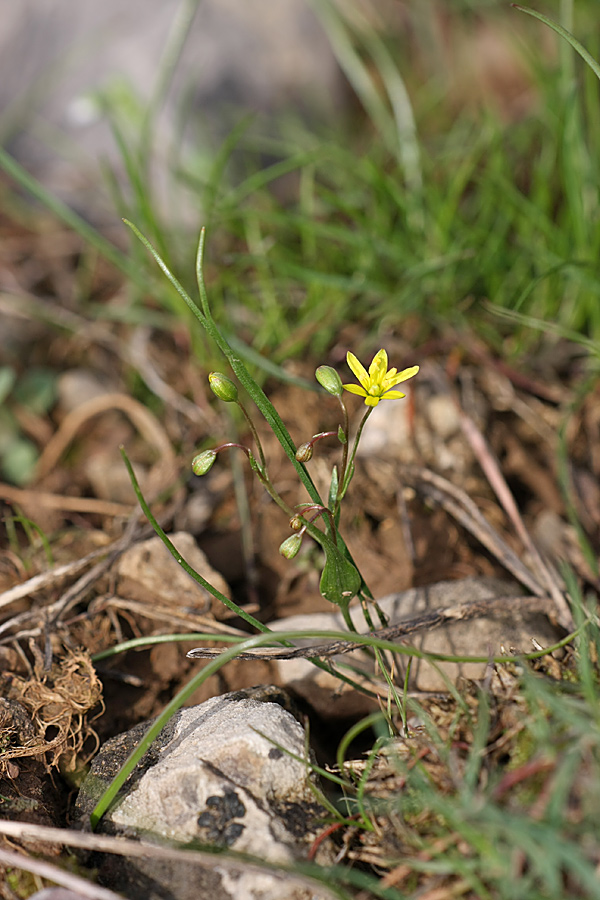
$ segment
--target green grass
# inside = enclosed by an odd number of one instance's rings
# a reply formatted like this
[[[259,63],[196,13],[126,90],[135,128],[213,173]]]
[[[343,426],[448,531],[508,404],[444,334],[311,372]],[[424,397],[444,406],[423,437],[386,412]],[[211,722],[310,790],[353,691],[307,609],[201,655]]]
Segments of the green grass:
[[[523,728],[517,739],[505,744],[506,763],[486,761],[491,714],[487,698],[482,693],[473,727],[473,741],[463,778],[457,778],[452,788],[440,789],[423,766],[408,773],[407,791],[396,801],[413,825],[412,836],[418,846],[425,832],[428,846],[443,837],[452,836],[451,849],[415,868],[466,880],[477,897],[524,898],[600,897],[600,886],[596,873],[598,842],[594,823],[600,788],[600,737],[598,668],[594,664],[592,679],[582,673],[589,665],[589,638],[597,648],[598,632],[596,625],[579,642],[579,682],[554,682],[524,668],[522,690],[525,701],[519,715]],[[520,772],[524,775],[505,790],[498,790],[507,774]],[[415,812],[427,810],[430,816],[425,827]]]
[[[421,91],[424,114],[412,110],[401,67],[383,40],[370,31],[358,33],[325,2],[315,5],[341,63],[369,115],[357,136],[318,135],[297,126],[279,139],[260,139],[260,128],[240,127],[220,150],[211,169],[203,175],[192,158],[183,161],[177,177],[188,185],[194,202],[200,199],[210,239],[219,247],[233,240],[236,249],[210,287],[218,318],[224,314],[243,323],[245,336],[258,351],[278,362],[310,349],[323,354],[344,324],[360,322],[370,333],[399,328],[408,315],[422,319],[422,337],[433,326],[473,324],[498,345],[505,331],[490,321],[482,300],[600,339],[600,215],[598,167],[600,148],[597,111],[600,98],[598,80],[566,44],[550,66],[529,47],[531,72],[539,98],[537,108],[523,120],[506,126],[490,110],[449,121],[443,102]],[[296,191],[282,203],[269,188],[290,172],[297,175]],[[511,328],[516,353],[532,340],[530,331]],[[515,27],[528,25],[526,17],[514,11]],[[374,67],[384,88],[380,91],[365,59]],[[240,157],[249,174],[240,177]],[[265,156],[273,162],[261,169]]]
[[[455,9],[451,26],[464,31],[480,20],[512,32],[529,71],[536,102],[524,118],[506,123],[491,107],[475,110],[467,106],[456,116],[440,91],[439,71],[421,71],[433,51],[420,13],[413,13],[412,25],[422,43],[410,52],[402,42],[390,43],[349,16],[347,21],[326,0],[314,6],[328,32],[335,51],[366,112],[334,132],[316,131],[286,118],[267,138],[261,121],[244,118],[221,147],[210,147],[198,132],[187,143],[177,135],[171,146],[166,205],[158,200],[153,174],[155,121],[193,3],[187,3],[170,44],[150,106],[140,109],[124,89],[104,96],[126,174],[125,185],[110,176],[116,211],[140,227],[187,290],[192,290],[193,254],[199,225],[207,226],[208,281],[216,320],[238,334],[260,354],[277,365],[311,348],[315,356],[325,354],[344,324],[360,324],[371,334],[400,329],[408,316],[420,323],[419,338],[449,323],[473,328],[505,353],[523,354],[538,337],[531,329],[490,316],[489,303],[579,333],[597,343],[600,339],[600,236],[598,79],[566,42],[558,40],[544,24],[496,3],[465,3],[462,19]],[[132,244],[129,259],[113,251],[98,237],[94,244],[132,278],[130,319],[137,321],[149,289],[173,321],[191,322],[174,292],[157,280],[140,248]],[[546,13],[589,38],[588,49],[593,56],[599,48],[593,29],[585,31],[593,7],[581,2],[573,15],[569,3],[546,4]],[[63,216],[90,241],[90,229],[63,210]],[[184,207],[199,217],[196,223],[174,211]],[[89,315],[111,315],[110,307],[92,307]],[[278,189],[287,178],[284,201]]]

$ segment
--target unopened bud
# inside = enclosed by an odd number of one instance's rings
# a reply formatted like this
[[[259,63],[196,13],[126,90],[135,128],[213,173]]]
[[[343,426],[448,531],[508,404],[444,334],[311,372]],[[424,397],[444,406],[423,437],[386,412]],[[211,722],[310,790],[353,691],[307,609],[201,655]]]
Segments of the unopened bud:
[[[298,534],[293,534],[285,540],[282,543],[279,548],[279,553],[287,559],[293,559],[299,552],[302,542],[302,535]]]
[[[218,372],[211,372],[208,377],[210,386],[214,394],[221,400],[227,402],[234,402],[238,400],[238,389],[234,382],[227,376]]]
[[[316,379],[327,392],[337,397],[341,397],[343,393],[343,388],[340,376],[334,368],[327,366],[321,366],[316,369],[315,375]]]
[[[296,532],[303,528],[304,524],[302,518],[298,515],[294,515],[289,521],[289,526],[291,530]]]
[[[312,458],[313,454],[313,444],[311,440],[302,444],[298,447],[295,456],[296,460],[300,462],[304,463],[308,461]]]
[[[217,456],[216,451],[211,449],[202,452],[196,456],[194,458],[192,462],[192,469],[194,473],[199,476],[206,475],[211,468]]]

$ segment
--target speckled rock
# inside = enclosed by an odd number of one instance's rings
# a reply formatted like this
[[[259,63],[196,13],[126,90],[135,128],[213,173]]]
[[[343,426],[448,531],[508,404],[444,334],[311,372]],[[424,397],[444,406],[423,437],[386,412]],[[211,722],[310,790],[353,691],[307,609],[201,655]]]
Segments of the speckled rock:
[[[325,810],[316,803],[309,774],[304,763],[305,732],[293,714],[279,704],[290,700],[280,688],[233,692],[179,712],[163,731],[127,782],[125,790],[101,822],[101,830],[162,843],[198,843],[241,852],[271,863],[286,864],[305,858]],[[265,871],[229,871],[226,862],[205,870],[165,864],[147,860],[121,862],[101,871],[101,882],[113,889],[125,892],[129,900],[162,900],[166,897],[182,900],[200,896],[198,878],[213,900],[270,900],[307,900],[316,895]],[[147,723],[107,742],[96,757],[76,803],[80,819],[84,823],[107,784],[146,729]]]

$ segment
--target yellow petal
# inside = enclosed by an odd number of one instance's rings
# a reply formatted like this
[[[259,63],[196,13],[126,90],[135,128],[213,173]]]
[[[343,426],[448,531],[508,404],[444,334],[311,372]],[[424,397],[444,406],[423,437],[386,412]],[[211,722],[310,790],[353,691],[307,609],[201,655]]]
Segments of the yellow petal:
[[[387,352],[383,349],[382,349],[377,352],[370,365],[369,370],[369,375],[372,379],[377,376],[378,380],[384,376],[387,370],[388,362]]]
[[[389,384],[390,387],[400,383],[410,378],[415,376],[419,370],[419,366],[414,366],[404,370],[396,375],[394,377]]]
[[[378,396],[373,396],[367,395],[364,401],[365,405],[372,407],[377,406],[382,398]]]
[[[407,395],[399,391],[392,390],[385,393],[380,399],[384,400],[387,399],[399,399],[403,398]]]
[[[362,396],[366,396],[366,392],[364,388],[360,387],[359,385],[349,384],[342,385],[344,389],[354,394]]]
[[[347,363],[353,373],[365,390],[368,388],[369,382],[369,377],[363,365],[359,361],[354,354],[349,351],[347,353]]]

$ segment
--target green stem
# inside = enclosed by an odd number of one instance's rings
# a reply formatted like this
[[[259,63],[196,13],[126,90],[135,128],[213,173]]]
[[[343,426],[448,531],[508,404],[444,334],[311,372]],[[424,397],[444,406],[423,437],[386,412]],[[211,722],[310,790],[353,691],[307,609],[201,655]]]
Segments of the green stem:
[[[344,401],[343,397],[338,397],[343,416],[343,428],[345,436],[345,441],[343,445],[339,484],[341,487],[344,483],[348,466],[349,434],[349,417],[347,407]],[[339,488],[334,507],[334,519],[339,524],[340,511],[341,501],[340,490]]]
[[[372,630],[374,630],[374,626],[369,611],[367,599],[361,590],[358,595],[361,603],[362,612],[368,627]],[[379,620],[382,627],[386,627],[389,623],[388,618],[380,607],[378,603],[371,598],[370,599],[378,615]]]
[[[353,633],[357,634],[358,632],[355,626],[351,617],[348,604],[344,605],[340,605],[339,608],[342,614],[345,623],[348,629]]]
[[[329,520],[331,526],[331,530],[334,543],[337,545],[338,541],[337,540],[338,534],[334,516],[331,510],[327,507],[320,507],[318,514]]]
[[[600,78],[600,64],[574,36],[560,24],[550,19],[541,13],[534,10],[515,3],[511,3],[512,7],[541,21],[557,33],[561,37],[567,41],[586,63],[599,80]]]
[[[330,536],[319,529],[311,522],[307,520],[300,514],[302,520],[308,534],[327,551],[334,552],[340,552],[335,542]],[[290,519],[298,514],[283,499],[271,482],[266,472],[256,472],[263,486],[277,505],[283,510]],[[331,511],[326,507],[319,503],[318,505],[322,512],[327,513],[331,516]],[[338,535],[330,518],[325,517],[325,522],[331,526],[334,530],[334,535]],[[355,630],[353,625],[351,630]]]
[[[228,361],[234,373],[251,398],[257,406],[278,439],[284,451],[294,466],[303,484],[312,500],[322,505],[322,500],[317,489],[304,465],[295,459],[296,448],[284,424],[275,408],[262,389],[250,375],[242,361],[233,350],[222,335],[213,319],[208,300],[203,273],[203,260],[205,240],[205,227],[201,231],[196,262],[196,274],[202,310],[200,321]],[[183,297],[193,311],[200,312],[185,291]],[[169,273],[168,277],[173,278]]]
[[[375,407],[368,407],[360,423],[355,437],[352,451],[344,478],[341,482],[340,491],[338,495],[340,502],[344,497],[352,478],[353,472],[354,462],[359,442],[365,425],[374,408]]]
[[[262,445],[256,428],[248,412],[240,400],[236,401],[248,425],[259,454],[262,470],[266,472],[266,460]]]
[[[319,493],[305,466],[295,458],[296,448],[282,420],[271,402],[246,368],[242,360],[234,351],[220,332],[211,314],[202,269],[205,240],[205,227],[201,229],[196,260],[196,272],[201,308],[196,304],[171,271],[154,247],[132,222],[124,218],[124,223],[129,227],[155,260],[162,272],[227,359],[234,373],[268,423],[295,469],[311,500],[320,505],[324,505]],[[328,535],[311,525],[308,533],[325,547],[326,543],[337,552],[341,551],[350,562],[354,563],[351,555],[342,538],[338,535],[339,548],[331,539],[331,523],[326,518],[325,525]],[[370,592],[363,579],[363,589],[370,597]]]

